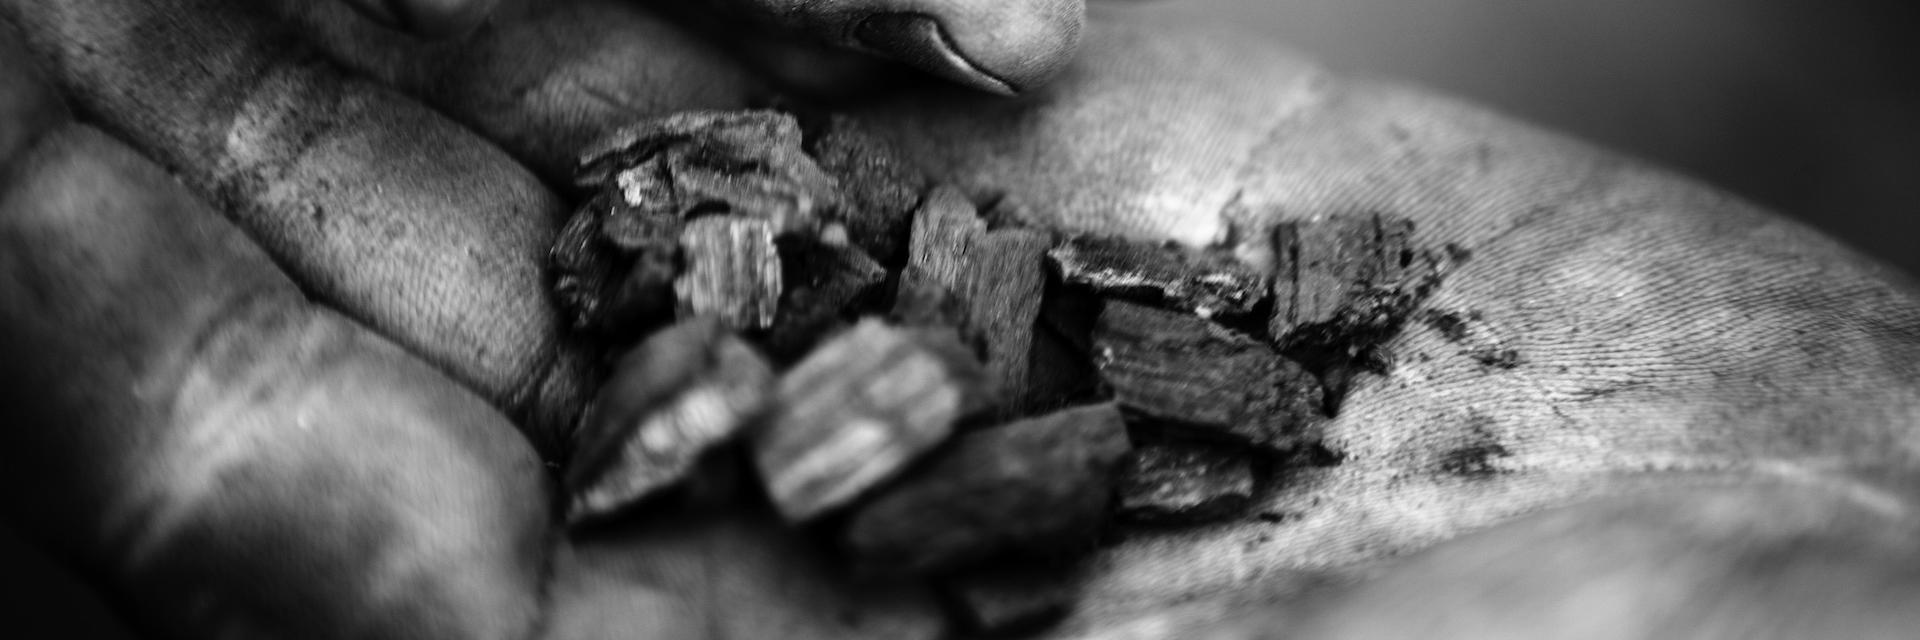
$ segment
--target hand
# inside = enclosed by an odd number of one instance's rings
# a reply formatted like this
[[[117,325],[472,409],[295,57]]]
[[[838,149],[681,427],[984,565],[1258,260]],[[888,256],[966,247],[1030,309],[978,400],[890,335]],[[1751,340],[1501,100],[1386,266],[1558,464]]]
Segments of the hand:
[[[107,590],[140,627],[157,634],[343,637],[681,637],[698,626],[733,627],[752,636],[834,637],[850,627],[882,638],[936,631],[938,620],[923,590],[857,600],[844,588],[828,588],[818,560],[783,550],[808,549],[751,509],[687,515],[620,535],[617,549],[558,542],[536,445],[554,447],[584,403],[584,364],[599,356],[564,343],[543,270],[564,205],[534,174],[480,137],[392,89],[326,61],[283,26],[304,19],[317,42],[371,41],[356,51],[398,64],[469,66],[474,84],[441,84],[456,95],[523,110],[524,137],[566,152],[632,119],[694,106],[741,107],[761,93],[757,77],[714,48],[622,3],[554,3],[464,44],[419,42],[365,23],[334,5],[285,4],[286,17],[245,2],[112,2],[81,5],[25,1],[0,4],[6,22],[1,123],[4,333],[7,436],[6,496],[9,519]],[[933,43],[918,18],[873,50],[919,56],[938,43],[962,48],[918,63],[949,64],[958,56],[1011,88],[1041,79],[1069,49],[1080,17],[1077,4],[873,4],[935,17],[944,33]],[[92,120],[174,171],[234,225],[128,146],[72,118],[58,92]],[[823,29],[863,14],[779,14]],[[588,55],[566,71],[538,65],[559,55]],[[534,158],[553,171],[571,158]],[[445,78],[418,74],[416,90]]]
[[[1260,510],[1283,521],[1135,536],[1103,555],[1075,617],[1089,628],[1144,614],[1135,629],[1175,629],[1246,607],[1261,608],[1314,585],[1385,573],[1331,605],[1320,599],[1239,630],[1281,637],[1511,636],[1689,637],[1715,628],[1849,636],[1897,622],[1906,613],[1857,592],[1914,593],[1912,537],[1915,300],[1905,278],[1793,223],[1673,175],[1446,100],[1394,87],[1337,78],[1265,42],[1211,28],[1171,28],[1146,8],[1103,11],[1096,5],[1079,62],[1017,108],[946,93],[902,95],[862,109],[862,115],[929,166],[976,192],[1016,193],[1060,226],[1231,246],[1256,263],[1270,259],[1270,229],[1278,222],[1368,211],[1406,216],[1431,243],[1452,243],[1472,254],[1428,299],[1427,309],[1474,320],[1468,332],[1416,321],[1390,345],[1397,359],[1389,375],[1361,377],[1325,436],[1340,465],[1285,472]],[[1383,569],[1384,561],[1527,513],[1610,497],[1602,502],[1510,524]],[[1183,611],[1138,614],[1152,604],[1210,595]],[[1606,588],[1648,596],[1601,603]],[[1483,357],[1510,349],[1512,360]]]
[[[1056,84],[1024,102],[979,104],[941,90],[879,99],[858,110],[929,165],[977,192],[1009,190],[1054,216],[1060,225],[1203,242],[1228,234],[1257,262],[1261,229],[1276,219],[1391,207],[1437,241],[1455,242],[1474,254],[1429,301],[1432,308],[1478,313],[1484,324],[1459,345],[1417,322],[1393,345],[1404,356],[1391,375],[1361,379],[1328,434],[1344,463],[1290,477],[1266,506],[1284,521],[1139,536],[1104,554],[1069,630],[1156,623],[1143,608],[1202,594],[1239,594],[1184,609],[1199,620],[1286,593],[1295,576],[1329,571],[1347,577],[1378,560],[1530,511],[1601,495],[1698,481],[1734,485],[1740,512],[1760,522],[1777,519],[1779,504],[1855,504],[1891,493],[1843,472],[1852,467],[1902,464],[1911,401],[1904,363],[1914,305],[1904,286],[1802,229],[1751,212],[1736,201],[1581,147],[1441,101],[1377,86],[1343,84],[1271,50],[1204,33],[1153,34],[1113,14],[1092,32],[1087,55]],[[532,102],[499,99],[535,85],[481,81],[513,64],[559,71],[634,68],[653,58],[622,49],[644,39],[611,36],[636,22],[540,20],[418,58],[334,45],[335,55],[359,53],[353,65],[402,86],[547,171],[566,166],[555,140],[575,140],[628,113],[609,108],[605,86],[540,85]],[[659,621],[631,606],[636,592],[670,613],[699,608],[688,591],[657,588],[690,575],[662,562],[703,554],[620,555],[633,536],[584,541],[563,561],[553,620],[577,631],[608,620]],[[581,48],[500,60],[486,51],[526,51],[498,43],[541,41],[542,32]],[[1467,444],[1482,445],[1484,473],[1458,474],[1437,461]],[[1514,349],[1523,360],[1512,369],[1486,368],[1472,354],[1487,345]],[[1606,538],[1520,534],[1541,548],[1562,548]],[[655,536],[706,550],[695,522]],[[1820,518],[1785,518],[1810,538],[1832,537]],[[1419,584],[1417,563],[1372,585]],[[1877,515],[1854,520],[1850,531],[1899,526]],[[1674,515],[1651,508],[1635,512],[1655,530]],[[1586,576],[1546,567],[1552,584],[1579,584]],[[580,558],[640,558],[622,566],[568,564]],[[1470,540],[1436,549],[1435,559],[1472,549]],[[1520,531],[1561,532],[1536,520],[1515,522]],[[444,197],[472,193],[448,187],[415,188]],[[410,345],[451,370],[456,360]],[[1739,488],[1758,482],[1787,485],[1782,491]],[[1363,606],[1325,608],[1332,620]]]

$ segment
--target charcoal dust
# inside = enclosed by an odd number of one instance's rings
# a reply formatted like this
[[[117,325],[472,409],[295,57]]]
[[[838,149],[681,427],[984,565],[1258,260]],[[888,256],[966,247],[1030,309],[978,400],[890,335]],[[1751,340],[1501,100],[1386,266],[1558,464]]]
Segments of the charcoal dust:
[[[1491,477],[1505,472],[1498,464],[1499,460],[1511,457],[1511,453],[1498,439],[1492,431],[1493,418],[1476,413],[1469,416],[1458,443],[1441,453],[1436,464],[1439,470],[1449,475],[1472,479]]]
[[[1483,368],[1495,370],[1510,370],[1524,364],[1525,360],[1517,349],[1506,347],[1498,336],[1484,327],[1484,317],[1478,312],[1463,313],[1434,309],[1422,314],[1421,319],[1448,341],[1465,347],[1463,353]]]

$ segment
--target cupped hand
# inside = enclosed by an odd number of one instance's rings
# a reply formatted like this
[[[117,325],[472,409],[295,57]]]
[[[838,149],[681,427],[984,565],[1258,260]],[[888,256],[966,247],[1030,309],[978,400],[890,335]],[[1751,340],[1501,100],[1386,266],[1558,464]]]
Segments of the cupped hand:
[[[426,40],[370,22],[338,2],[4,2],[0,161],[4,315],[7,517],[98,584],[143,632],[166,636],[383,637],[683,637],[705,627],[739,635],[914,637],[939,628],[926,593],[906,588],[856,600],[799,541],[781,539],[779,525],[751,507],[683,514],[619,536],[618,554],[561,540],[549,480],[603,355],[568,337],[551,299],[546,254],[569,207],[535,174],[564,175],[581,145],[633,120],[696,107],[739,108],[773,95],[765,81],[716,45],[628,3],[539,3],[475,28],[483,4],[416,2],[378,5],[392,24],[436,36],[480,28],[466,39]],[[1041,81],[1071,54],[1081,9],[1073,2],[907,2],[739,4],[763,15],[740,40],[783,31],[796,49],[852,46],[993,91],[1012,92]]]
[[[1850,635],[1897,627],[1907,614],[1868,592],[1914,594],[1913,489],[1920,311],[1907,278],[1797,224],[1686,178],[1450,100],[1378,82],[1340,78],[1267,41],[1212,26],[1176,27],[1146,8],[1094,9],[1081,57],[1051,85],[1013,105],[940,91],[895,97],[857,110],[918,160],[978,195],[1013,193],[1058,227],[1230,248],[1252,264],[1275,264],[1275,226],[1336,216],[1388,214],[1413,221],[1417,242],[1455,247],[1455,265],[1388,350],[1393,361],[1384,374],[1360,374],[1324,435],[1339,465],[1279,471],[1254,520],[1206,529],[1136,533],[1101,555],[1071,626],[1101,627],[1170,601],[1201,600],[1185,613],[1144,613],[1135,629],[1165,629],[1243,607],[1263,608],[1317,585],[1386,572],[1348,598],[1237,630],[1271,637],[1510,637],[1691,637],[1702,634]],[[1447,544],[1402,565],[1388,560],[1528,513],[1599,501]]]
[[[1541,558],[1617,556],[1626,591],[1687,570],[1716,590],[1757,560],[1865,540],[1885,567],[1912,559],[1892,538],[1911,527],[1904,474],[1911,458],[1917,303],[1905,281],[1807,230],[1681,178],[1449,101],[1375,83],[1341,80],[1259,39],[1163,23],[1149,6],[1097,10],[1082,53],[1049,85],[1033,87],[1018,70],[987,73],[1026,93],[1013,101],[938,87],[851,92],[838,105],[931,170],[982,198],[1009,193],[1056,227],[1231,247],[1251,265],[1271,266],[1274,225],[1324,216],[1385,213],[1413,220],[1423,242],[1460,249],[1422,316],[1472,319],[1465,327],[1414,320],[1388,346],[1394,366],[1356,379],[1325,438],[1339,465],[1280,470],[1248,520],[1189,530],[1132,531],[1092,560],[1077,607],[1058,634],[1155,634],[1203,622],[1232,621],[1222,632],[1369,637],[1372,604],[1391,605],[1410,619],[1592,625],[1574,617],[1503,618],[1496,597],[1421,600],[1408,590],[1490,580],[1536,580],[1547,603],[1578,602],[1596,567]],[[4,10],[82,113],[169,167],[238,224],[308,294],[381,333],[509,413],[538,446],[549,446],[584,397],[577,359],[544,296],[542,258],[563,205],[538,179],[564,177],[579,146],[634,119],[683,109],[744,107],[781,80],[777,67],[756,70],[625,3],[542,3],[455,40],[419,41],[367,23],[328,3],[285,3],[259,15],[208,3],[11,3]],[[850,584],[816,561],[807,544],[749,507],[714,508],[576,537],[547,557],[530,453],[498,441],[502,420],[477,416],[462,392],[364,389],[387,372],[319,404],[407,407],[381,420],[442,426],[373,467],[422,481],[414,498],[354,493],[436,533],[405,537],[359,522],[257,538],[156,536],[240,566],[284,568],[258,556],[265,541],[302,551],[320,537],[360,535],[383,554],[318,553],[324,577],[377,565],[385,570],[299,594],[374,586],[383,598],[311,614],[322,634],[426,629],[513,635],[535,627],[554,637],[792,634],[902,636],[938,633],[932,602],[914,588]],[[286,616],[294,602],[232,598],[238,580],[210,569],[148,582],[123,533],[76,545],[134,600],[182,583],[181,611],[146,606],[147,615],[202,631],[260,610]],[[1775,611],[1785,592],[1757,592],[1717,610],[1680,598],[1625,601],[1625,617]],[[215,474],[194,484],[183,505],[229,505],[247,476]],[[871,48],[966,81],[949,56],[920,56],[927,41]],[[1855,561],[1819,580],[1910,589],[1902,574],[1862,570]],[[806,18],[770,5],[761,24],[835,25],[821,40],[845,45],[847,18]],[[997,68],[954,21],[944,47],[985,70]],[[314,522],[313,508],[261,500],[238,503],[289,522]],[[480,482],[475,507],[403,508]],[[134,313],[133,291],[71,314]],[[360,445],[346,436],[292,454],[295,461]],[[133,482],[65,471],[113,497]],[[188,201],[147,169],[124,181]],[[71,241],[86,246],[110,220],[76,223]],[[1735,526],[1675,526],[1714,508]],[[7,318],[51,336],[66,328],[29,314]],[[82,531],[117,531],[82,513],[61,524]],[[135,394],[149,421],[173,403]],[[268,417],[297,426],[295,407],[268,405]],[[408,465],[459,450],[451,466]],[[1705,485],[1698,497],[1640,497]],[[329,481],[352,490],[369,476],[347,474]],[[444,555],[444,540],[481,541]],[[1407,563],[1389,558],[1433,547]]]

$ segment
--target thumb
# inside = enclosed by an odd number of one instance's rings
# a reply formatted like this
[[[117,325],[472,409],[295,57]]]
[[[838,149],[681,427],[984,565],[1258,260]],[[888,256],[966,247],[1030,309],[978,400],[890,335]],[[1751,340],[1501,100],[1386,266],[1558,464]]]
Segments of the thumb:
[[[742,15],[842,47],[889,58],[976,89],[1010,95],[1037,88],[1063,68],[1077,49],[1086,12],[1082,0],[726,0],[718,11],[710,7],[692,10]]]

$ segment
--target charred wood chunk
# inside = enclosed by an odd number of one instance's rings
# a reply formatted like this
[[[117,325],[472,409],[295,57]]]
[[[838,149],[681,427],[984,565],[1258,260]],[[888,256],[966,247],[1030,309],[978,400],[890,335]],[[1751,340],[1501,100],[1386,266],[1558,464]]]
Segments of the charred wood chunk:
[[[845,534],[847,551],[865,565],[876,570],[916,572],[933,570],[1004,553],[1039,555],[1058,553],[1091,543],[1109,514],[1113,469],[1130,446],[1121,415],[1114,405],[1106,404],[1066,410],[970,433],[854,513]]]
[[[1037,318],[1045,288],[1044,253],[1052,242],[1047,234],[1027,229],[1005,229],[990,232],[975,242],[968,274],[971,280],[967,289],[968,325],[985,337],[986,361],[991,380],[995,386],[991,394],[1013,412],[1033,404],[1029,377]]]
[[[979,395],[982,375],[978,364],[952,334],[895,328],[869,318],[827,341],[780,378],[778,408],[753,440],[755,459],[774,503],[789,521],[804,521],[845,504],[899,472],[914,459],[947,439],[970,397]]]
[[[851,241],[884,265],[896,269],[905,262],[913,213],[929,183],[922,171],[912,165],[890,144],[863,129],[856,121],[840,116],[832,116],[807,143],[819,166],[840,183],[845,198],[838,217],[848,230]]]
[[[1157,425],[1180,428],[1192,434],[1284,450],[1295,447],[1318,421],[1321,392],[1317,380],[1295,363],[1273,352],[1268,345],[1197,317],[1109,299],[1095,327],[1095,365],[1121,406]]]
[[[773,323],[782,291],[783,273],[774,240],[773,224],[765,220],[728,215],[700,217],[688,223],[682,231],[681,243],[685,251],[685,271],[673,281],[680,317],[712,315],[719,317],[729,327],[741,330],[766,328]]]
[[[606,210],[613,208],[609,195],[596,196],[561,230],[549,254],[557,274],[555,290],[561,308],[568,313],[573,329],[609,336],[619,343],[629,342],[650,328],[673,319],[672,282],[678,270],[680,224],[677,219],[652,219],[653,224],[642,229],[630,229],[624,245],[616,245],[601,232]]]
[[[844,327],[846,317],[864,301],[874,294],[887,275],[883,268],[859,248],[845,244],[828,244],[817,239],[796,237],[778,241],[783,271],[783,285],[776,320],[764,339],[770,351],[783,360],[798,358],[825,336]]]
[[[1122,467],[1119,484],[1119,510],[1122,517],[1131,521],[1158,523],[1192,523],[1227,517],[1239,512],[1251,499],[1255,487],[1250,452],[1199,443],[1169,441],[1144,445],[1135,450]]]
[[[1043,256],[1052,239],[1044,232],[1026,229],[989,230],[970,202],[954,188],[943,186],[932,189],[916,216],[912,231],[908,265],[902,275],[894,316],[908,323],[951,324],[960,328],[963,335],[980,344],[992,381],[991,397],[1011,413],[1028,404],[1026,394],[1035,325],[1046,283]]]
[[[684,479],[704,453],[731,439],[770,405],[774,379],[770,366],[744,342],[725,330],[717,318],[699,318],[662,330],[625,354],[600,392],[575,439],[574,458],[566,481],[572,495],[569,518],[575,521],[609,514]]]
[[[629,126],[604,140],[582,157],[575,179],[588,198],[558,236],[550,254],[557,273],[556,293],[576,328],[613,333],[616,338],[635,334],[672,318],[672,279],[678,275],[685,224],[697,217],[716,213],[763,221],[777,234],[811,235],[821,216],[839,206],[838,185],[802,151],[799,127],[786,115],[767,111],[686,113]]]
[[[622,206],[606,224],[608,234],[618,242],[628,223],[652,215],[685,219],[696,214],[720,212],[772,221],[782,231],[812,227],[821,212],[839,206],[839,184],[804,152],[800,127],[790,115],[772,111],[709,111],[681,113],[620,129],[583,154],[576,175],[576,185],[591,191],[610,191]]]
[[[1141,243],[1113,237],[1079,236],[1070,239],[1048,253],[1066,281],[1091,288],[1105,295],[1188,312],[1208,318],[1218,315],[1242,315],[1250,312],[1267,296],[1268,278],[1227,254],[1189,249],[1170,244]]]
[[[967,335],[963,328],[966,323],[967,313],[960,296],[946,285],[929,277],[916,265],[909,264],[901,273],[895,292],[892,310],[888,315],[891,320],[904,326],[925,327],[948,327]],[[979,342],[969,336],[968,343]]]
[[[976,240],[987,232],[986,222],[978,215],[974,206],[963,194],[949,186],[942,185],[931,190],[913,217],[908,265],[918,276],[943,286],[959,295],[964,295],[962,285],[968,281],[970,266],[969,255]]]
[[[940,582],[940,588],[966,631],[974,634],[1000,636],[1041,630],[1065,615],[1078,595],[1083,576],[1078,567],[1060,563],[1041,563],[1020,560],[998,562],[984,566],[970,568],[945,577]]]
[[[1412,243],[1413,223],[1402,218],[1381,214],[1366,214],[1281,224],[1274,231],[1276,261],[1275,302],[1268,329],[1283,348],[1358,353],[1393,336],[1439,281],[1439,260],[1430,253],[1416,249]]]

